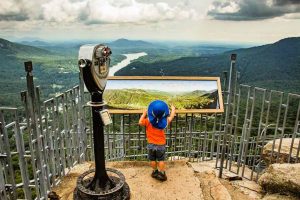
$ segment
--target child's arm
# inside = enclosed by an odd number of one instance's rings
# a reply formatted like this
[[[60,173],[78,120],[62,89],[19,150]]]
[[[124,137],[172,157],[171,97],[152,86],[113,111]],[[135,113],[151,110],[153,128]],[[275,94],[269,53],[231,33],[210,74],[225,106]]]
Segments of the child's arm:
[[[168,123],[170,123],[173,119],[176,113],[175,108],[175,106],[173,105],[171,105],[171,113],[169,117],[168,118]]]
[[[139,125],[145,125],[143,122],[147,114],[147,111],[145,110],[143,110],[143,114],[141,116],[139,120]]]

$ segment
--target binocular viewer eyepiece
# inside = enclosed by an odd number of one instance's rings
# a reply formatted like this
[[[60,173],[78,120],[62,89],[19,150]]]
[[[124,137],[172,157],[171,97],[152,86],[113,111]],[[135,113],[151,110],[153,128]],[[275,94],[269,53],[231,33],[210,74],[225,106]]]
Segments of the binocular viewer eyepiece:
[[[78,65],[83,76],[83,79],[85,83],[86,87],[90,93],[103,93],[104,90],[106,85],[107,79],[108,73],[109,75],[110,56],[112,52],[111,52],[110,48],[102,44],[97,44],[99,45],[84,45],[80,47],[78,61]]]

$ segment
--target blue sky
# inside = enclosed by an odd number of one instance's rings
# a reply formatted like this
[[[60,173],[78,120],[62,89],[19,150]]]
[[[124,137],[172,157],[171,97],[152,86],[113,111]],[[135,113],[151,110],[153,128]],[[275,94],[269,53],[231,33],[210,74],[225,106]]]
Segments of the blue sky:
[[[0,38],[13,39],[27,37],[40,38],[46,40],[61,40],[86,39],[109,40],[121,38],[152,40],[210,41],[228,42],[226,41],[254,43],[270,43],[286,37],[300,36],[300,0],[294,0],[151,0],[38,0],[0,0]]]

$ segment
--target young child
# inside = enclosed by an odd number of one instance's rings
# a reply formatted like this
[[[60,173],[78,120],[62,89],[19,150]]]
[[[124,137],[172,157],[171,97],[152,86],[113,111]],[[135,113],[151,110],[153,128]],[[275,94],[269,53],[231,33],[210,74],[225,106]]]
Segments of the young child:
[[[148,143],[147,147],[148,151],[148,157],[150,161],[151,167],[153,168],[152,177],[162,181],[166,181],[167,177],[165,171],[165,162],[164,164],[165,154],[166,137],[164,131],[167,126],[173,119],[175,115],[175,108],[172,104],[171,109],[171,114],[169,114],[169,109],[167,104],[163,101],[159,100],[155,100],[148,105],[148,111],[144,110],[142,115],[139,120],[139,125],[146,127],[146,135]],[[148,116],[146,119],[146,114]]]

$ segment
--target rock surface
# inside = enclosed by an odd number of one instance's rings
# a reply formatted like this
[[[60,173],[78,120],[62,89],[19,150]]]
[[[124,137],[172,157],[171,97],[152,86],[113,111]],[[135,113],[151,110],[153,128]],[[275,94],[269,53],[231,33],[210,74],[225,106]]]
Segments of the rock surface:
[[[296,197],[288,196],[284,195],[276,194],[267,194],[267,196],[266,194],[262,200],[300,200]]]
[[[300,163],[296,163],[298,164],[273,164],[268,167],[266,171],[259,179],[259,183],[266,192],[270,193],[291,194],[295,196],[300,198]]]
[[[235,173],[231,172],[227,169],[223,168],[223,179],[219,179],[218,176],[219,171],[215,167],[215,161],[204,161],[197,163],[187,163],[194,169],[195,175],[199,178],[204,199],[207,200],[239,200],[243,199],[252,200],[261,199],[262,195],[261,194],[261,188],[256,182],[242,178]],[[250,172],[246,168],[245,175],[250,176]]]
[[[203,199],[202,193],[199,180],[194,174],[193,170],[186,165],[186,161],[173,161],[167,162],[167,174],[168,180],[164,182],[161,182],[150,177],[152,170],[148,162],[138,161],[140,162],[133,161],[129,162],[115,162],[107,163],[107,167],[116,169],[120,171],[125,175],[126,181],[129,185],[131,194],[131,200],[166,200],[170,199],[179,200],[183,199],[196,200]],[[60,196],[61,200],[73,200],[73,192],[76,185],[77,177],[85,171],[94,168],[93,163],[83,163],[75,166],[68,175],[64,177],[60,185],[52,189]]]
[[[216,160],[197,162],[190,162],[186,159],[181,160],[177,160],[174,158],[175,161],[167,161],[167,172],[168,180],[164,182],[157,181],[150,176],[152,170],[151,169],[148,162],[138,161],[108,162],[105,166],[116,169],[122,172],[126,176],[126,181],[130,187],[131,195],[131,200],[171,200],[195,200],[242,200],[240,199],[254,200],[262,198],[260,186],[253,181],[245,179],[240,180],[239,176],[223,168],[223,179],[218,179],[218,170],[215,168]],[[87,163],[76,165],[62,180],[60,184],[52,189],[53,192],[57,193],[61,200],[73,200],[73,192],[76,185],[77,177],[85,171],[94,168],[94,164],[88,161]],[[250,173],[246,168],[245,175],[250,176]]]
[[[268,165],[275,163],[287,163],[290,156],[290,163],[295,163],[297,159],[297,156],[298,156],[298,163],[300,160],[300,155],[297,154],[300,143],[300,139],[298,138],[294,138],[296,139],[292,140],[292,138],[283,138],[282,140],[278,139],[275,140],[275,143],[273,140],[268,142],[263,148],[262,158],[266,163]],[[280,142],[281,140],[281,146],[279,151]],[[272,149],[275,149],[273,151],[272,153]],[[293,146],[292,147],[292,143],[293,141]],[[290,154],[290,150],[291,152],[291,157]],[[278,160],[277,158],[278,155]],[[274,148],[273,147],[274,144]]]
[[[228,191],[227,190],[220,181],[215,175],[215,172],[212,170],[210,171],[203,172],[198,174],[197,177],[199,177],[200,183],[204,197],[207,197],[204,199],[211,200],[232,200],[232,199]]]

